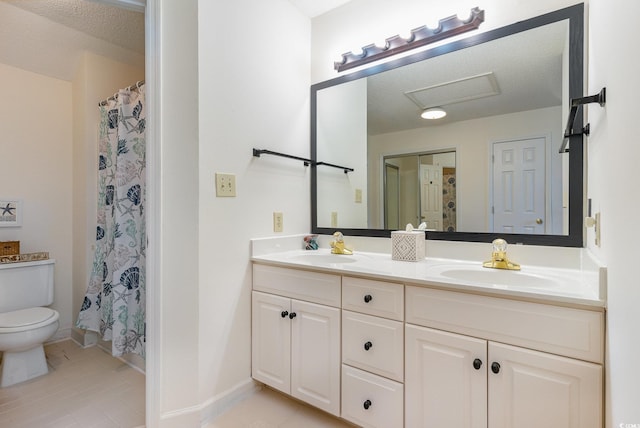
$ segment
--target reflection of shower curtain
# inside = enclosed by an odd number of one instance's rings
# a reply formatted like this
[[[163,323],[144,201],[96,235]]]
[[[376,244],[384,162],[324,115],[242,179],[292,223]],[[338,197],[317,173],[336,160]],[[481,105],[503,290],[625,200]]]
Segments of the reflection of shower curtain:
[[[101,118],[99,132],[98,205],[96,247],[92,271],[87,291],[76,325],[80,328],[99,332],[105,340],[112,340],[112,352],[116,357],[130,352],[145,356],[145,258],[146,246],[145,223],[145,113],[144,86],[130,90],[120,90],[115,100],[109,100],[106,106],[100,106]]]
[[[449,232],[455,232],[457,227],[456,222],[456,169],[449,167],[443,167],[443,230]]]

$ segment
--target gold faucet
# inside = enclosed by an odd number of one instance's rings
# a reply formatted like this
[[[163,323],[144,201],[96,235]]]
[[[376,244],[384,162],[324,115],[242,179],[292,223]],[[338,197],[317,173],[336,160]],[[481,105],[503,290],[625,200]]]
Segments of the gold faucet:
[[[493,246],[492,259],[483,263],[483,267],[490,268],[512,270],[520,270],[520,265],[516,263],[512,262],[507,259],[506,252],[507,242],[503,239],[496,239],[492,242]]]
[[[343,236],[342,232],[336,231],[333,235],[336,239],[330,243],[331,249],[331,253],[334,254],[352,255],[353,251],[345,247]]]

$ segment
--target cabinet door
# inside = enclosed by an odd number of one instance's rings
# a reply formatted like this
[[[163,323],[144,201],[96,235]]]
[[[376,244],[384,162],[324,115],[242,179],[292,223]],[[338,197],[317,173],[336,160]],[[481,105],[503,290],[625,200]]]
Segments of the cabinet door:
[[[602,402],[602,366],[586,362],[516,347],[489,342],[489,424],[491,428],[599,428],[603,427]],[[499,367],[492,368],[492,363],[499,363]]]
[[[291,315],[296,314],[291,321],[292,348],[291,355],[291,394],[295,397],[312,405],[335,415],[339,417],[340,411],[340,309],[294,300],[292,300]]]
[[[479,339],[407,324],[405,334],[405,428],[426,427],[487,428],[487,342]]]
[[[291,337],[290,331],[291,321],[288,316],[290,312],[290,299],[254,291],[252,295],[252,377],[257,380],[285,393],[290,393]]]

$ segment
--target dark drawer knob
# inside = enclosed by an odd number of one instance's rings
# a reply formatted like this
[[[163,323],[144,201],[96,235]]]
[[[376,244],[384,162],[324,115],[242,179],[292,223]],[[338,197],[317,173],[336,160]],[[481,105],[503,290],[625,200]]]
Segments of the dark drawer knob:
[[[369,341],[364,344],[364,348],[366,351],[370,350],[373,345],[372,342]]]
[[[289,318],[292,319],[296,317],[298,315],[294,312],[293,312],[289,314]]]
[[[473,367],[477,370],[479,370],[480,369],[482,365],[482,361],[480,359],[476,358],[473,362]]]
[[[373,298],[371,295],[368,294],[364,296],[364,302],[367,303],[371,302]]]
[[[500,364],[496,362],[493,362],[491,366],[491,369],[493,373],[498,374],[500,370]]]
[[[372,403],[370,400],[366,400],[363,404],[364,409],[367,410],[371,407]]]
[[[281,317],[284,318],[288,316],[289,315],[288,311],[282,311],[281,313]]]

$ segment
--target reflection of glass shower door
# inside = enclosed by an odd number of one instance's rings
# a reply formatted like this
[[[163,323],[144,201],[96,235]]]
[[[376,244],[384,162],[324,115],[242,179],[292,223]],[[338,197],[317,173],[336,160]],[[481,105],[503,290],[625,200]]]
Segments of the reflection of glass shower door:
[[[423,165],[420,165],[420,183],[421,221],[426,223],[428,229],[439,231],[443,230],[442,193],[442,167],[438,165]]]
[[[384,184],[385,194],[384,198],[385,202],[384,209],[385,229],[398,230],[399,228],[399,219],[400,191],[399,168],[396,166],[391,164],[385,163],[385,186]]]

